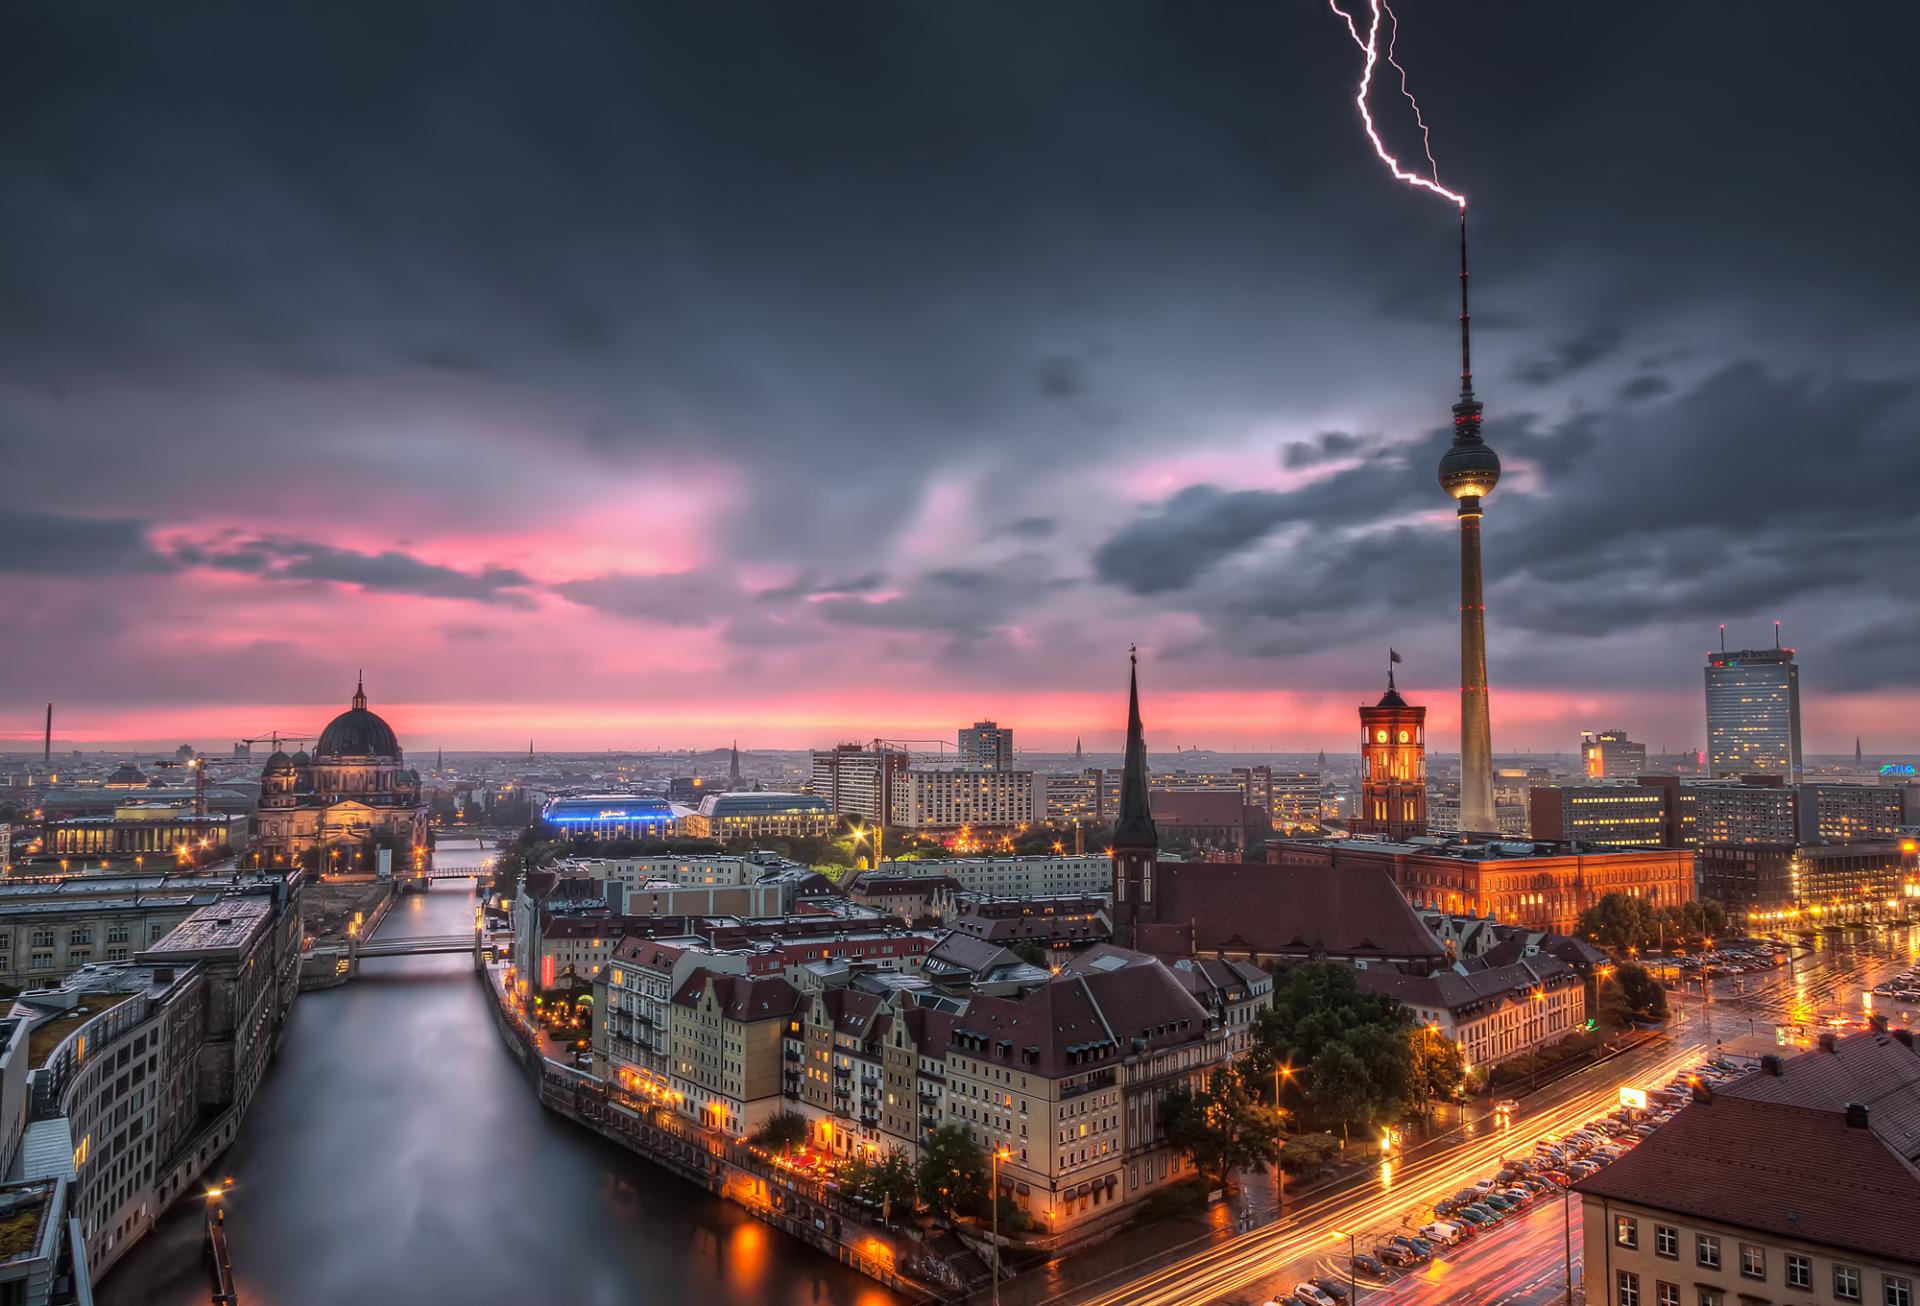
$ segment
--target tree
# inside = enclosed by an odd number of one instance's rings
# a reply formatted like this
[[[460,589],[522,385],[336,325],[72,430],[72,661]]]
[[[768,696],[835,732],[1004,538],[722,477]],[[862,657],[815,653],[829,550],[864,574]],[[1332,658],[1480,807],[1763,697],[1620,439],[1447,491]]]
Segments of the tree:
[[[967,1125],[955,1123],[939,1127],[930,1134],[922,1147],[917,1172],[919,1192],[923,1202],[939,1217],[950,1220],[957,1211],[985,1212],[989,1177],[987,1157]]]
[[[1224,1186],[1231,1171],[1273,1164],[1279,1156],[1281,1129],[1279,1112],[1255,1102],[1239,1069],[1231,1065],[1216,1067],[1199,1093],[1182,1087],[1168,1094],[1163,1112],[1170,1144],[1189,1155],[1204,1179]]]
[[[1360,988],[1350,967],[1329,963],[1309,963],[1293,967],[1278,978],[1272,1005],[1257,1017],[1249,1066],[1270,1076],[1276,1062],[1300,1071],[1306,1092],[1302,1115],[1313,1127],[1346,1130],[1405,1112],[1419,1098],[1410,1016],[1392,998]]]
[[[889,1219],[913,1211],[917,1203],[917,1183],[914,1164],[903,1150],[889,1147],[872,1166],[865,1197],[887,1213]]]
[[[1629,962],[1620,964],[1614,971],[1610,991],[1619,993],[1627,1009],[1635,1019],[1664,1020],[1668,1013],[1666,993],[1664,989],[1644,965]]]
[[[1466,1075],[1464,1054],[1459,1044],[1429,1026],[1418,1026],[1410,1035],[1415,1070],[1413,1082],[1414,1100],[1425,1109],[1435,1101],[1445,1101],[1454,1098],[1464,1086]]]
[[[1658,937],[1658,921],[1654,911],[1641,897],[1609,892],[1580,916],[1577,926],[1578,933],[1606,949],[1620,953],[1650,945]]]
[[[1288,1139],[1279,1156],[1279,1164],[1288,1174],[1309,1176],[1319,1173],[1341,1150],[1341,1141],[1329,1133],[1310,1133],[1296,1135]]]
[[[1380,1106],[1367,1066],[1355,1052],[1343,1043],[1330,1044],[1314,1061],[1307,1091],[1308,1114],[1315,1120],[1330,1126],[1338,1125],[1345,1140],[1353,1126],[1365,1126],[1378,1117]]]
[[[811,1135],[810,1123],[805,1115],[794,1111],[781,1111],[767,1118],[750,1138],[753,1143],[770,1151],[776,1149],[785,1155],[792,1147],[807,1144]]]
[[[1009,949],[1022,960],[1042,969],[1050,969],[1050,961],[1046,949],[1037,941],[1029,939],[1015,941]]]

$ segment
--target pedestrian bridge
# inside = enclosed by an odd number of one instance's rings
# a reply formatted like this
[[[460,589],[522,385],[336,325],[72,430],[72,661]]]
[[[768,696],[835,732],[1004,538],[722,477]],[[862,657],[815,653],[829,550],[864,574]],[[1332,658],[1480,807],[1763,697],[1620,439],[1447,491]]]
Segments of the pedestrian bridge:
[[[477,935],[471,931],[460,935],[400,937],[357,942],[352,953],[358,958],[383,957],[476,952],[478,947]]]

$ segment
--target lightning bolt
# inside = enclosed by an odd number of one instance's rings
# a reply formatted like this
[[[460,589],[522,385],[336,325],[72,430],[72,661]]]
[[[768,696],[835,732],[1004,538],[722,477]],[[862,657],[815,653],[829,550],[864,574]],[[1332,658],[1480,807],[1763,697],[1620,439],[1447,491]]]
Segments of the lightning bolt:
[[[1437,164],[1431,151],[1430,134],[1415,98],[1408,89],[1406,71],[1394,58],[1393,46],[1397,36],[1397,19],[1384,0],[1368,0],[1371,21],[1364,38],[1352,14],[1341,7],[1340,0],[1328,0],[1330,8],[1346,25],[1350,35],[1365,54],[1363,73],[1355,98],[1365,131],[1378,158],[1387,165],[1395,178],[1448,199],[1464,210],[1467,204],[1467,197],[1439,185]],[[1390,26],[1386,62],[1400,74],[1401,92],[1409,103],[1422,132],[1427,158],[1433,173],[1432,180],[1410,171],[1387,149],[1375,125],[1368,103],[1372,80],[1380,57],[1379,38],[1383,9]]]

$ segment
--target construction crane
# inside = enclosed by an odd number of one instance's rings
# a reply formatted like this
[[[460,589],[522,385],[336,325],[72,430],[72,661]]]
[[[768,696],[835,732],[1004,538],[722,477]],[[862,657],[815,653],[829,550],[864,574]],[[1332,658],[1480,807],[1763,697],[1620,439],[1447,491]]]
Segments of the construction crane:
[[[259,742],[271,742],[275,751],[280,751],[280,745],[282,741],[303,745],[314,740],[314,736],[287,734],[274,730],[263,736],[237,739],[237,743],[250,746]]]

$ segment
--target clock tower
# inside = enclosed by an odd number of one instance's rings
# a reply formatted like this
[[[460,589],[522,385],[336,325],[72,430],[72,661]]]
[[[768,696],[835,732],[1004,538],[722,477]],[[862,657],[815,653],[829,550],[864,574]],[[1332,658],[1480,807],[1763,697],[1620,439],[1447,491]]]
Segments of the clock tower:
[[[1410,705],[1398,694],[1390,664],[1388,689],[1375,706],[1360,706],[1362,767],[1360,803],[1349,827],[1354,834],[1378,834],[1394,840],[1427,833],[1424,707]]]

